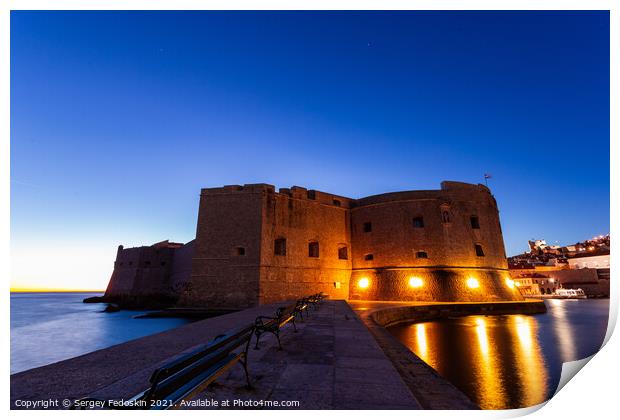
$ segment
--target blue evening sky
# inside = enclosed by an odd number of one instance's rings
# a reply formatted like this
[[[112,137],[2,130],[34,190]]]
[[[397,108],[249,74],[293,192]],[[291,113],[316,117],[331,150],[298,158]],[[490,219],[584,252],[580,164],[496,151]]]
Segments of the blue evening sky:
[[[609,232],[609,14],[605,12],[469,12],[11,12],[11,218],[14,283],[33,283],[62,265],[52,283],[60,284],[73,275],[78,283],[89,276],[90,258],[104,268],[95,283],[106,286],[117,244],[132,246],[168,239],[185,242],[194,238],[200,187],[263,182],[280,187],[298,185],[356,198],[396,190],[437,189],[442,179],[482,183],[484,172],[494,175],[488,182],[498,201],[508,256],[524,250],[530,238],[544,238],[550,243],[566,244]]]

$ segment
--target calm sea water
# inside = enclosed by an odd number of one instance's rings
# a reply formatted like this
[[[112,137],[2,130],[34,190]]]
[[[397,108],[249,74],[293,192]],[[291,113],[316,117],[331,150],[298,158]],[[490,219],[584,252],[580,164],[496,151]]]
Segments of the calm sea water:
[[[114,313],[104,313],[105,303],[84,304],[81,300],[97,293],[10,293],[11,374],[73,357],[176,327],[188,322],[187,320],[166,318],[158,319],[133,319],[135,315],[144,313],[144,311],[122,311]]]
[[[563,362],[581,359],[596,353],[602,344],[606,331],[609,312],[609,300],[546,300],[548,312],[540,315],[470,316],[425,323],[393,326],[389,328],[390,332],[444,377],[460,389],[483,409],[521,408],[542,403],[553,395],[559,382]]]

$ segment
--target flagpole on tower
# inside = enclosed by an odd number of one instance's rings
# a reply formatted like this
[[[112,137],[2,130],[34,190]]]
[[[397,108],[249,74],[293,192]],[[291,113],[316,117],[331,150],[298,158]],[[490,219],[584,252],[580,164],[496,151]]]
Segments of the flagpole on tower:
[[[485,185],[488,189],[488,179],[492,177],[491,174],[489,174],[485,173],[484,175]]]

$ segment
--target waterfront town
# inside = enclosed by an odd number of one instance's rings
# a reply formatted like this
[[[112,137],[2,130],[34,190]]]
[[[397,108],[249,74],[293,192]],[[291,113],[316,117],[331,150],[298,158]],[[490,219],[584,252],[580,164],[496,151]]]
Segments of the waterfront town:
[[[562,297],[562,291],[567,289],[582,290],[584,295],[588,297],[609,297],[610,289],[610,234],[602,235],[567,246],[548,245],[545,240],[532,240],[528,242],[529,250],[525,253],[509,257],[508,262],[511,277],[523,296],[548,298],[555,297]]]

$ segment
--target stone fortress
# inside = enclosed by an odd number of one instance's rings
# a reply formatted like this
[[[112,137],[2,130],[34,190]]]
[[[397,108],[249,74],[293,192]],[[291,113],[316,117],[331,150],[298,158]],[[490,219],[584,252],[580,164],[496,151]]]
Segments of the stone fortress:
[[[489,189],[485,185],[445,181],[438,190],[396,192],[355,199],[298,187],[276,189],[269,184],[246,184],[202,189],[195,240],[183,245],[164,241],[149,247],[119,248],[114,270],[105,297],[123,302],[158,301],[182,307],[200,307],[214,309],[238,309],[292,299],[321,291],[334,299],[348,299],[402,301],[514,301],[523,299],[509,276],[497,205]]]

